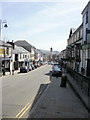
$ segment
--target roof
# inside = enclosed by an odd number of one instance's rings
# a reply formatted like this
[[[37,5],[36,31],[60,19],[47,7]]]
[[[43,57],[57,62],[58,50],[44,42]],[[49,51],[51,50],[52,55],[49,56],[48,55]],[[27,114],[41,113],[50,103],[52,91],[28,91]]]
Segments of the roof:
[[[70,37],[75,33],[81,28],[83,27],[83,24],[81,24],[77,29],[75,28],[71,28],[70,31],[69,37]]]
[[[84,12],[90,4],[90,0],[89,1],[83,10],[81,14],[85,13]]]
[[[75,32],[76,28],[71,28],[70,31],[69,37],[71,37],[74,32]]]
[[[29,51],[30,53],[31,51],[31,47],[33,46],[26,41],[24,40],[19,40],[15,42],[15,45],[20,46]]]
[[[0,40],[0,46],[7,47],[11,47],[13,46],[9,44],[4,42],[5,41]]]
[[[15,43],[16,45],[21,46],[31,46],[31,44],[24,40],[17,40]]]
[[[15,45],[15,47],[12,51],[12,53],[16,54],[17,52],[17,54],[20,53],[29,53],[27,50],[22,47],[18,46]]]

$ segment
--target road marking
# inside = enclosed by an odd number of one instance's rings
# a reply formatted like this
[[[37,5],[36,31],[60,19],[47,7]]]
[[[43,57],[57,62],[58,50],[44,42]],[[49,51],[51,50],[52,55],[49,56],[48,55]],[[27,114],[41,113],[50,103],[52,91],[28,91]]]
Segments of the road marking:
[[[18,117],[20,118],[25,114],[27,110],[31,107],[32,103],[24,110],[26,111],[22,111],[24,112]]]
[[[31,105],[29,102],[17,115],[16,114],[16,118],[21,118],[25,113],[31,106],[35,97],[36,96],[34,96],[31,101]]]
[[[29,104],[29,103],[16,115],[16,118],[24,111]]]

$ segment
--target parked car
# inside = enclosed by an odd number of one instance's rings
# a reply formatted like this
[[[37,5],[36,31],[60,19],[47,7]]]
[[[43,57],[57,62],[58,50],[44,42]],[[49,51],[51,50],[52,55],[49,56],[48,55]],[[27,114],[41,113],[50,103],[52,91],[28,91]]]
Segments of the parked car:
[[[31,71],[32,70],[32,66],[30,64],[29,66],[29,71]]]
[[[54,66],[53,64],[52,71],[52,76],[59,77],[61,77],[62,73],[61,69],[57,66],[56,65]]]
[[[38,63],[37,66],[38,67],[42,66]]]
[[[48,62],[48,65],[51,65],[51,62]]]
[[[38,67],[36,66],[38,65],[34,64],[35,69]]]
[[[33,71],[35,68],[33,64],[31,66]]]
[[[56,63],[54,63],[53,66],[58,66],[60,69],[60,64]]]
[[[42,63],[44,64],[43,65],[47,64],[47,61],[46,61]]]
[[[22,66],[20,69],[21,74],[23,72],[29,72],[29,67],[27,66]]]

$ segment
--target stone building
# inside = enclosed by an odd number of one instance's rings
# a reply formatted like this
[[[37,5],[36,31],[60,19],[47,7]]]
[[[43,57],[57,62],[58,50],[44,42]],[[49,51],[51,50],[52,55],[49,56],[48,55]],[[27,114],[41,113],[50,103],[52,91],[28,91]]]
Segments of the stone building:
[[[70,30],[69,38],[67,40],[66,54],[67,62],[67,66],[72,69],[77,71],[78,72],[82,71],[81,70],[81,50],[82,36],[82,24],[76,29],[74,29],[74,32],[72,28]]]
[[[82,63],[82,67],[83,67],[85,71],[85,75],[88,76],[90,76],[90,0],[82,12],[82,16],[83,28],[83,33],[82,48],[82,55],[81,59]]]

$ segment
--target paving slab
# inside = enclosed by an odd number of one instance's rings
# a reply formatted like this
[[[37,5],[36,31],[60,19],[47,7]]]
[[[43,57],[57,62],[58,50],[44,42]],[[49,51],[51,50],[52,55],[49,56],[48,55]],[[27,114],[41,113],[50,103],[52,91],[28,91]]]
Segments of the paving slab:
[[[52,77],[51,80],[51,82],[48,87],[43,93],[43,94],[39,99],[35,105],[30,111],[28,117],[29,118],[88,118],[88,112],[86,108],[84,106],[80,100],[69,85],[67,83],[66,87],[60,87],[61,82],[61,78]]]

